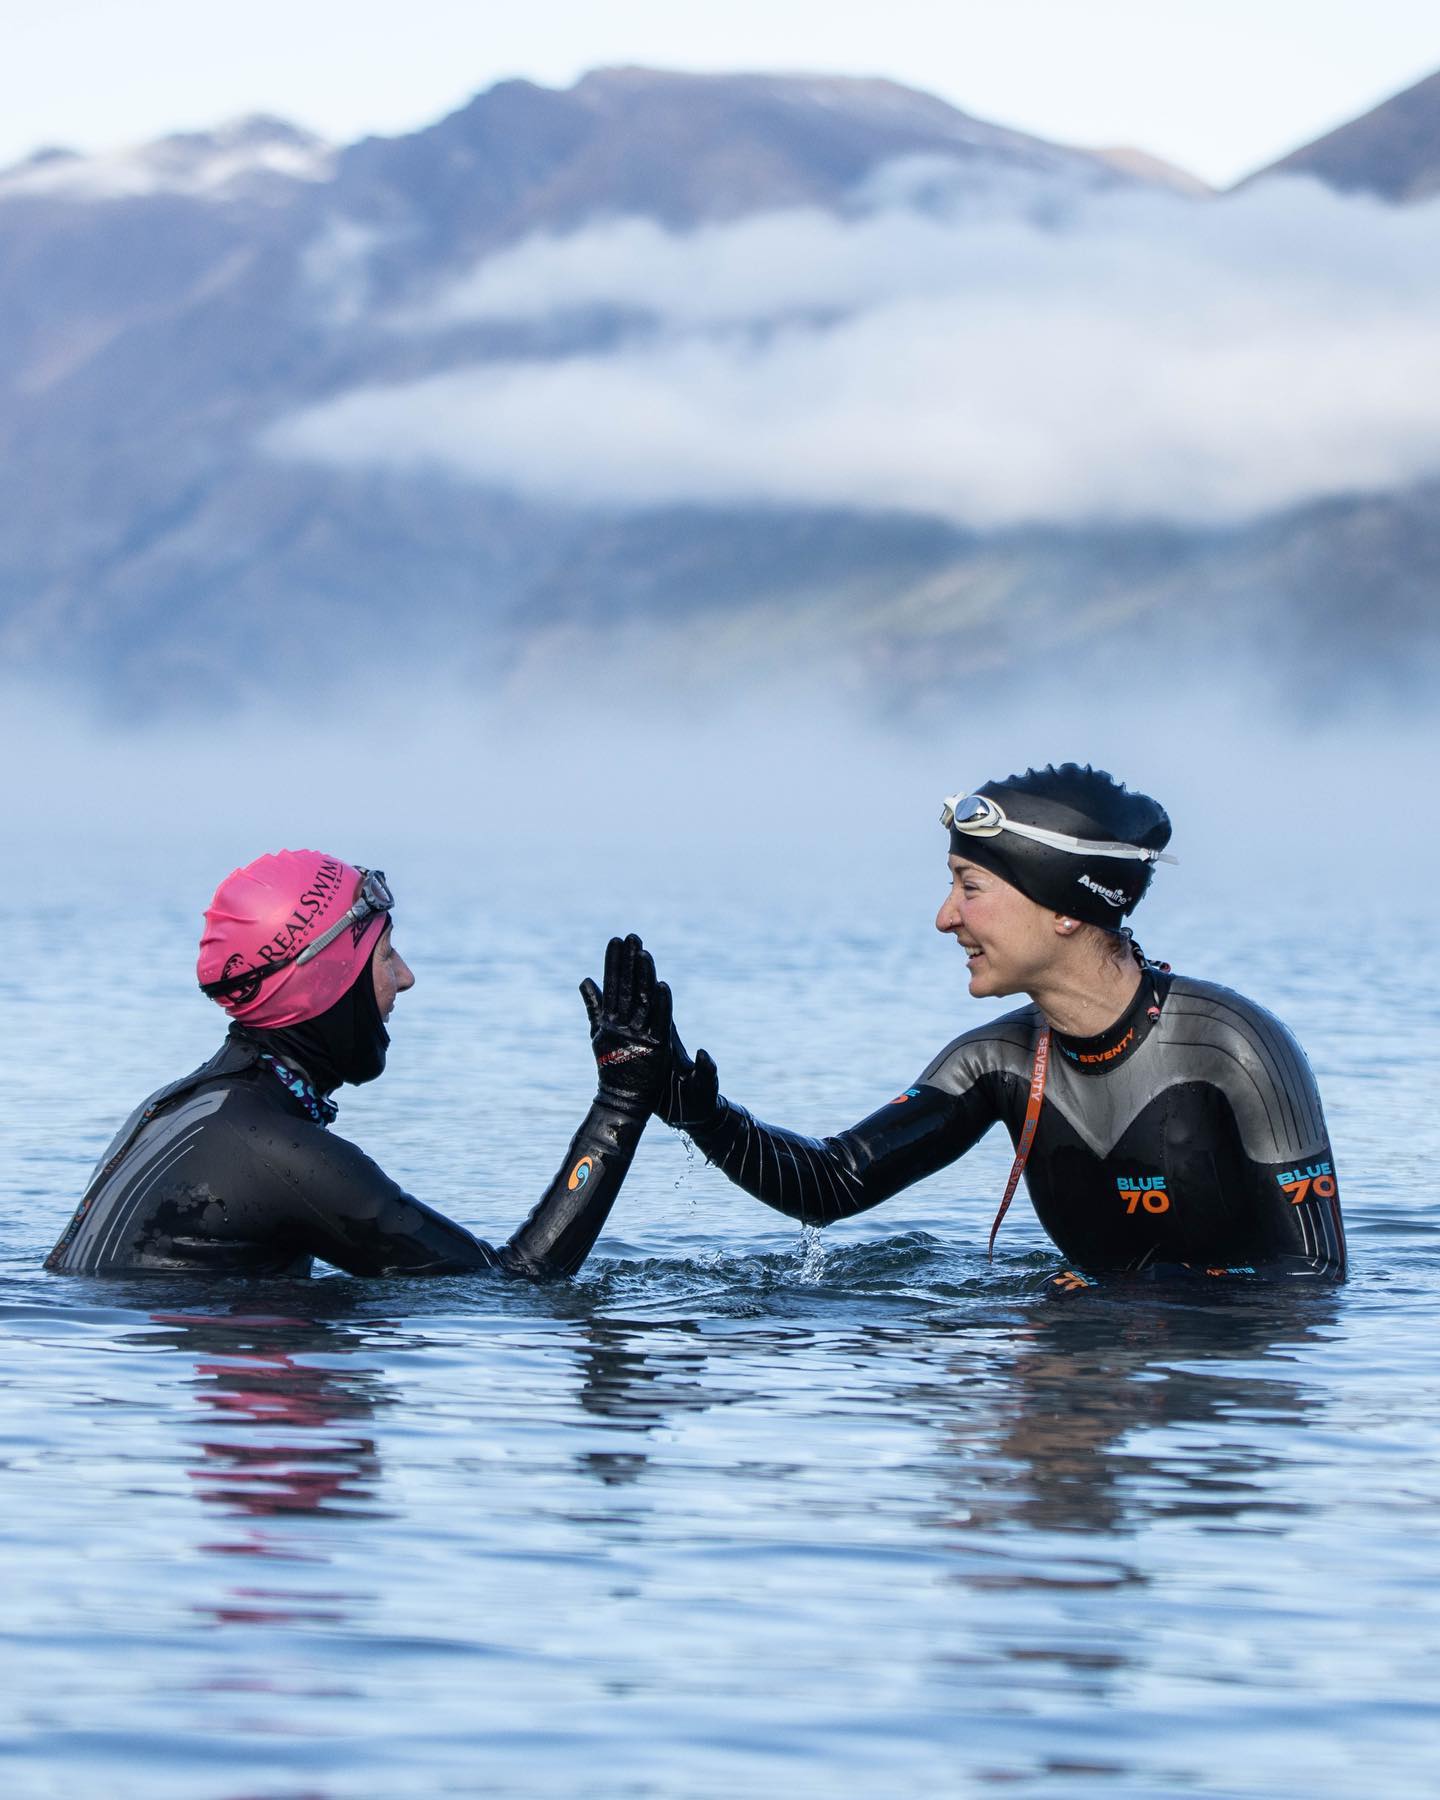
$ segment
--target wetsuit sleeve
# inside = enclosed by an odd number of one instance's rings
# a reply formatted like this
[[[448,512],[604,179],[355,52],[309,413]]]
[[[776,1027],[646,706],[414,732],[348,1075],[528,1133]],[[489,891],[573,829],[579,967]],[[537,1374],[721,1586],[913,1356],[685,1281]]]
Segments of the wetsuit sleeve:
[[[1248,1115],[1249,1130],[1241,1128],[1241,1138],[1252,1145],[1234,1174],[1253,1247],[1246,1267],[1223,1272],[1268,1280],[1338,1281],[1346,1276],[1346,1248],[1335,1165],[1315,1077],[1297,1041],[1282,1024],[1257,1008],[1252,1008],[1251,1054],[1245,1057],[1247,1088],[1236,1090],[1237,1102]]]
[[[606,1221],[633,1158],[648,1115],[598,1096],[573,1140],[559,1170],[533,1211],[500,1251],[500,1260],[508,1272],[537,1279],[576,1273],[588,1255]]]
[[[288,1216],[274,1221],[270,1235],[284,1235],[299,1253],[318,1258],[354,1275],[442,1274],[501,1268],[501,1255],[484,1241],[405,1191],[354,1144],[331,1132],[305,1128],[288,1134],[281,1126],[266,1143],[255,1142],[253,1132],[246,1146],[271,1178],[262,1191],[284,1197],[276,1202]]]
[[[729,1179],[772,1208],[808,1225],[823,1226],[866,1210],[950,1163],[970,1148],[998,1116],[989,1082],[981,1080],[960,1095],[920,1083],[837,1136],[816,1139],[762,1123],[742,1108],[720,1097],[711,1118],[687,1121],[683,1128],[699,1148]]]
[[[538,1280],[574,1273],[585,1259],[609,1213],[639,1141],[645,1119],[597,1098],[572,1142],[566,1160],[523,1226],[498,1250],[398,1186],[355,1145],[328,1132],[307,1132],[282,1143],[247,1146],[279,1179],[290,1216],[284,1223],[297,1249],[353,1274],[448,1274],[490,1269]]]
[[[1280,1164],[1255,1168],[1252,1198],[1260,1250],[1253,1273],[1265,1279],[1339,1281],[1345,1278],[1347,1258],[1337,1176],[1328,1138],[1322,1138],[1313,1150]]]

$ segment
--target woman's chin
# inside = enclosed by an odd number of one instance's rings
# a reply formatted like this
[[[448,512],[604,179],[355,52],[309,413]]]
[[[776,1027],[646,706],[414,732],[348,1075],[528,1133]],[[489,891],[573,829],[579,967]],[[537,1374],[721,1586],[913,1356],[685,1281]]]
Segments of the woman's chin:
[[[1010,996],[1020,991],[1014,981],[1008,983],[983,963],[979,968],[971,968],[968,991],[972,998],[1002,998]]]

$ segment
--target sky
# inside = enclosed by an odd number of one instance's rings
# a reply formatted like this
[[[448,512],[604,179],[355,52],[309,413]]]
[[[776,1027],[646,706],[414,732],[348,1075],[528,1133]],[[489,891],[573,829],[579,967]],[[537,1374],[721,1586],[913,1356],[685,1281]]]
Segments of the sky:
[[[563,87],[591,67],[635,64],[691,70],[761,69],[886,76],[934,92],[975,115],[1070,144],[1137,146],[1223,186],[1440,69],[1440,8],[1426,0],[1112,0],[791,0],[535,0],[522,8],[487,0],[220,0],[10,0],[0,76],[0,167],[46,145],[101,151],[257,111],[275,113],[341,143],[367,133],[396,134],[430,123],[497,79],[520,76]]]

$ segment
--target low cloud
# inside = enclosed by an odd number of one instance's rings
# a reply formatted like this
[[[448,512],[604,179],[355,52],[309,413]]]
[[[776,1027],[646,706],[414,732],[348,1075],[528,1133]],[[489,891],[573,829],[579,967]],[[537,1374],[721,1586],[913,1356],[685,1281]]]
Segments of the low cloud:
[[[916,202],[916,181],[895,178],[850,219],[802,209],[676,235],[634,218],[519,244],[390,322],[412,334],[488,320],[534,322],[601,308],[637,322],[609,348],[561,358],[489,362],[399,385],[360,388],[286,421],[269,440],[277,452],[343,465],[425,466],[539,499],[624,508],[670,503],[779,503],[916,510],[976,526],[1157,518],[1219,525],[1338,493],[1400,486],[1440,470],[1440,239],[1431,208],[1394,209],[1295,180],[1274,181],[1210,204],[1139,191],[1071,195],[1047,222],[1031,200],[1017,211]]]

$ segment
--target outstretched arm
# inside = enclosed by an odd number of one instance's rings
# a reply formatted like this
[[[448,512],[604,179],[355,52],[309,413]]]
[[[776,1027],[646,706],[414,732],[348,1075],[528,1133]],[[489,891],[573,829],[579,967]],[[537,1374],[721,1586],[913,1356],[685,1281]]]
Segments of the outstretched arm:
[[[868,1209],[951,1162],[970,1148],[998,1116],[988,1082],[981,1080],[960,1095],[922,1084],[909,1088],[856,1125],[833,1137],[813,1138],[762,1123],[743,1108],[719,1096],[716,1065],[703,1049],[692,1061],[672,1029],[670,1077],[656,1110],[662,1120],[684,1131],[731,1180],[769,1206],[808,1225],[823,1226]]]

